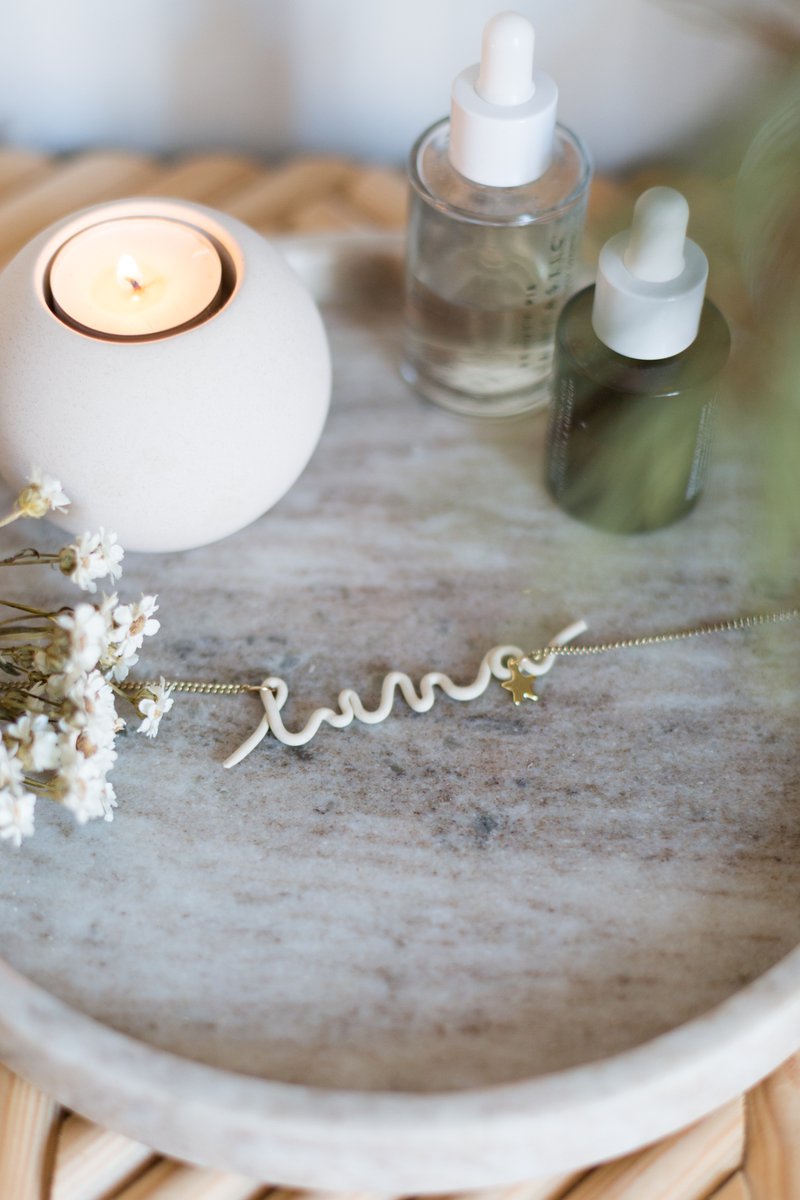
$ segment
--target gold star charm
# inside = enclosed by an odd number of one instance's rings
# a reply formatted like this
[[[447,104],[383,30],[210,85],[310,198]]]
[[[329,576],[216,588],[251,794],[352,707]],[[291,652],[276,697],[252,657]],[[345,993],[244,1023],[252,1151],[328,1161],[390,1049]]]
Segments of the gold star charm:
[[[527,675],[522,672],[517,661],[509,658],[508,665],[512,672],[510,679],[501,683],[502,688],[506,690],[511,694],[514,703],[517,707],[525,698],[538,702],[538,698],[533,689],[533,676]]]

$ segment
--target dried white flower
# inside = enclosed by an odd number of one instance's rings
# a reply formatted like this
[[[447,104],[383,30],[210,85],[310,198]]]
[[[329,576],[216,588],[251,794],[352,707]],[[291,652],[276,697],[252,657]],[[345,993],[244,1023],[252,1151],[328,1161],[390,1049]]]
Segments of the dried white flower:
[[[105,756],[85,756],[77,746],[73,731],[63,735],[60,741],[61,768],[57,780],[59,798],[62,804],[72,812],[79,824],[84,824],[89,820],[102,818],[108,821],[113,820],[113,809],[116,805],[115,791],[104,775],[109,768],[103,760]]]
[[[0,793],[0,840],[8,840],[19,849],[24,838],[31,837],[34,832],[34,813],[36,798],[32,793],[26,792],[15,794],[5,788]]]
[[[174,702],[171,697],[174,687],[167,687],[165,679],[162,675],[158,684],[150,685],[149,694],[139,701],[138,708],[144,719],[136,732],[143,733],[152,739],[157,735],[160,722],[162,718],[171,708]]]
[[[120,682],[126,678],[130,670],[138,661],[138,652],[146,636],[151,636],[159,630],[161,624],[152,616],[158,609],[157,596],[143,595],[137,604],[121,605],[114,609],[109,637],[110,645],[106,656],[101,663],[101,667],[108,677]]]
[[[137,604],[118,606],[113,615],[114,627],[110,636],[111,642],[116,646],[118,655],[123,659],[135,653],[141,648],[145,636],[151,636],[159,630],[161,623],[152,616],[158,609],[157,596],[143,595]]]
[[[120,603],[116,592],[109,595],[103,594],[101,601],[96,607],[106,624],[109,637],[113,626],[113,613]]]
[[[61,693],[57,691],[58,685],[54,680],[56,676],[60,676],[69,654],[69,639],[63,630],[55,628],[49,641],[35,650],[33,659],[36,672],[45,677],[45,681],[42,686],[46,695],[56,699],[60,698]]]
[[[24,790],[23,766],[17,754],[17,745],[9,747],[0,739],[0,839],[9,841],[18,848],[24,838],[32,836],[34,829],[33,813],[36,799],[34,795]]]
[[[95,580],[108,577],[114,580],[121,576],[122,570],[120,564],[125,552],[114,533],[106,531],[101,527],[97,533],[86,532],[78,537],[75,542],[62,548],[59,555],[60,570],[83,590],[96,591]]]
[[[118,756],[114,746],[114,735],[103,739],[97,730],[92,731],[87,727],[73,726],[63,723],[62,733],[59,745],[60,769],[67,764],[74,764],[75,755],[79,754],[85,763],[78,763],[87,774],[105,777],[113,767]]]
[[[23,766],[17,754],[17,745],[9,747],[0,739],[0,789],[18,793],[22,788],[24,776]]]
[[[66,695],[61,719],[59,723],[61,730],[66,733],[71,731],[74,735],[77,747],[86,757],[92,757],[105,764],[103,769],[108,771],[116,758],[116,753],[113,749],[116,734],[126,723],[117,715],[113,690],[101,673],[95,670],[88,674],[78,677],[71,685]]]
[[[107,678],[119,683],[126,679],[131,669],[139,660],[139,655],[134,653],[123,657],[118,654],[116,647],[111,646],[107,654],[100,663],[101,667]]]
[[[35,715],[26,711],[17,721],[6,728],[6,736],[17,744],[17,753],[24,768],[34,772],[53,770],[59,766],[58,735],[51,727],[47,716],[41,714]]]
[[[103,614],[93,606],[85,603],[77,605],[74,610],[61,613],[56,619],[56,625],[67,634],[67,645],[61,672],[68,677],[73,677],[83,672],[91,671],[108,650],[108,626]]]
[[[34,466],[31,470],[28,486],[17,496],[16,507],[22,515],[35,518],[43,517],[51,510],[64,512],[71,502],[63,491],[60,481],[51,476],[44,474],[39,467]]]

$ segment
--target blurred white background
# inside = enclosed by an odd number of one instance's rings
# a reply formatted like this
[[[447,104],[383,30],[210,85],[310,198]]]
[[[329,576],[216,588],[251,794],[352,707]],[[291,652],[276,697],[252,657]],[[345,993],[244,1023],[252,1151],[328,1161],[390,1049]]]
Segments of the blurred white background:
[[[275,155],[295,150],[345,153],[381,161],[402,161],[415,135],[447,111],[451,78],[478,57],[482,25],[494,11],[514,7],[531,18],[538,29],[538,63],[555,76],[561,91],[561,119],[586,138],[600,167],[614,167],[664,154],[711,128],[723,113],[746,112],[756,89],[776,64],[773,55],[723,18],[736,8],[754,15],[798,10],[791,0],[460,0],[138,0],[127,4],[104,0],[27,0],[4,5],[0,71],[0,140],[51,150],[107,145],[164,151],[224,146]],[[711,21],[708,9],[724,15]]]

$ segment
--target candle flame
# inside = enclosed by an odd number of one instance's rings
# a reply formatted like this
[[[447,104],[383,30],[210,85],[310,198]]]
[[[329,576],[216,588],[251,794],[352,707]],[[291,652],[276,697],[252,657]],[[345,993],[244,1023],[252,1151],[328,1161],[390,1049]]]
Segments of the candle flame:
[[[141,271],[136,261],[131,255],[124,254],[119,257],[117,268],[117,281],[121,287],[128,286],[134,294],[138,293],[142,289],[143,285],[141,281]]]

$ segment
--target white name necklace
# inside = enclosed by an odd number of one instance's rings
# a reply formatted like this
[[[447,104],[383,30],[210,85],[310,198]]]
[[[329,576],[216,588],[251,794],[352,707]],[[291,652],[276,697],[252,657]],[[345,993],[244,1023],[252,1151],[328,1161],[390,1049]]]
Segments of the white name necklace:
[[[226,769],[235,766],[251,753],[269,732],[284,745],[296,747],[308,744],[324,723],[341,730],[356,720],[366,724],[379,724],[391,714],[397,690],[414,712],[427,713],[435,703],[437,687],[451,699],[464,702],[475,699],[484,693],[493,678],[498,680],[517,706],[525,700],[537,701],[534,680],[550,671],[559,656],[586,656],[648,646],[779,623],[800,617],[800,607],[732,618],[677,631],[641,635],[600,643],[575,645],[571,643],[589,628],[584,620],[579,620],[564,628],[543,648],[526,651],[515,645],[495,645],[483,658],[473,683],[459,686],[444,672],[432,671],[422,676],[418,692],[408,674],[393,670],[385,676],[377,709],[366,709],[354,688],[345,688],[338,694],[338,710],[324,707],[314,710],[302,729],[293,732],[285,727],[281,715],[289,690],[284,680],[276,676],[268,676],[261,684],[221,683],[175,680],[162,683],[173,691],[194,694],[229,695],[258,692],[264,709],[264,715],[255,731],[223,762]],[[137,690],[151,686],[153,682],[125,681],[120,690]]]
[[[418,694],[410,677],[401,671],[391,671],[384,678],[378,708],[367,710],[353,688],[344,688],[338,695],[339,711],[324,706],[314,711],[303,728],[296,732],[287,731],[280,714],[288,696],[288,687],[281,678],[268,676],[258,688],[265,714],[256,730],[223,764],[227,768],[235,766],[249,754],[269,732],[286,745],[296,747],[309,743],[324,722],[338,729],[346,728],[354,719],[367,724],[378,724],[389,716],[398,690],[411,709],[419,713],[429,712],[436,701],[436,687],[453,700],[466,701],[475,699],[485,692],[493,677],[511,692],[515,704],[520,704],[523,698],[538,699],[533,690],[532,680],[550,670],[555,661],[555,654],[551,653],[542,658],[529,658],[521,648],[511,644],[493,647],[484,657],[472,684],[458,685],[442,672],[432,670],[421,678]],[[552,638],[551,647],[562,647],[588,629],[584,621],[577,621]]]

